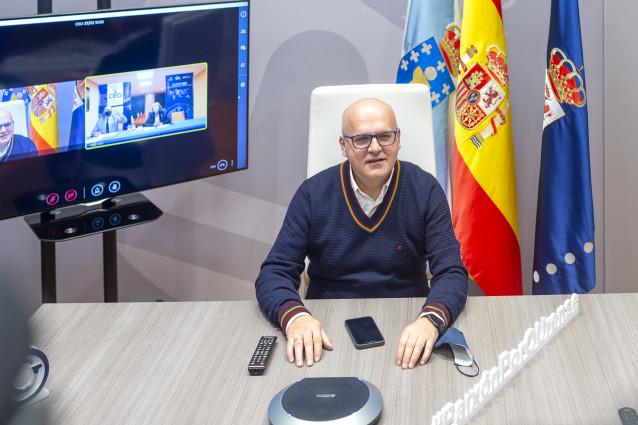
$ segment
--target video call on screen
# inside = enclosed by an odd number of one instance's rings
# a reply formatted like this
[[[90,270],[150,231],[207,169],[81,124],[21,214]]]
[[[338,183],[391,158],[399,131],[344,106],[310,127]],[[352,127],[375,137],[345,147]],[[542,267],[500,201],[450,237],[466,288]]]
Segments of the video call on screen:
[[[109,194],[95,191],[96,184],[108,188],[110,183],[117,180],[117,195],[247,168],[248,2],[203,5],[107,12],[0,21],[0,144],[0,175],[5,182],[15,182],[0,197],[0,219],[79,202],[86,202]],[[76,193],[73,199],[67,199],[70,192]]]

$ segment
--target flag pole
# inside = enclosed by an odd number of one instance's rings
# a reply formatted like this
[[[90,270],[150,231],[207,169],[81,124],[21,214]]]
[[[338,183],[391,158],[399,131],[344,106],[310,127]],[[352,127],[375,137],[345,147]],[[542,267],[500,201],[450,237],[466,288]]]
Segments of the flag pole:
[[[102,236],[103,260],[103,273],[104,295],[104,302],[118,302],[117,251],[117,237],[116,228],[103,233]],[[97,6],[98,10],[111,9],[111,0],[97,0]]]
[[[43,303],[56,303],[56,259],[55,242],[41,241],[40,245],[41,255],[41,278],[42,300]],[[37,0],[37,15],[52,13],[52,0]]]

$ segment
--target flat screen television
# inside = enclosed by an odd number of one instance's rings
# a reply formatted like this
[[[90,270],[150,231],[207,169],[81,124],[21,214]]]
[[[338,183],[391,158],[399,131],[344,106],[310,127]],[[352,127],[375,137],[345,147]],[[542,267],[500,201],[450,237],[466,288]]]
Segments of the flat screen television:
[[[87,204],[144,190],[247,168],[248,48],[248,1],[217,3],[58,15],[47,15],[0,20],[0,195],[0,219],[46,211],[76,204]]]

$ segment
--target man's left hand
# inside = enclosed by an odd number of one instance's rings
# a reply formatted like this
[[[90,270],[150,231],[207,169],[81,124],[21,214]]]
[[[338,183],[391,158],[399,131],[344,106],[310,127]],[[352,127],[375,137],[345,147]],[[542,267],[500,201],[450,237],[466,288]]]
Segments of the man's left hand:
[[[437,328],[425,317],[421,317],[406,327],[403,331],[399,340],[395,363],[405,369],[409,368],[411,369],[416,365],[420,358],[421,365],[424,365],[429,359],[435,343],[438,338],[439,332]]]

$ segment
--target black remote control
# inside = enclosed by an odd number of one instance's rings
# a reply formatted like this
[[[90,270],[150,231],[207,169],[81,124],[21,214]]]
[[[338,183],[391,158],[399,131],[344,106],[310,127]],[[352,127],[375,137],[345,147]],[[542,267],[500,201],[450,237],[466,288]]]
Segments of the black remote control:
[[[254,352],[248,367],[249,375],[262,375],[265,369],[277,338],[276,336],[262,336]]]
[[[638,425],[638,416],[636,410],[628,407],[624,407],[619,409],[618,411],[621,421],[623,425]]]

